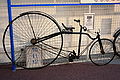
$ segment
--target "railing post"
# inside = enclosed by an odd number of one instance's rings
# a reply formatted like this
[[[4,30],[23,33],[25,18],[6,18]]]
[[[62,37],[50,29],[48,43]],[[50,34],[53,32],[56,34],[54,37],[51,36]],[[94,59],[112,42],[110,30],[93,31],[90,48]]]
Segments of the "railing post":
[[[14,50],[14,46],[13,33],[12,24],[11,24],[9,29],[10,31],[10,41],[11,47],[10,45],[11,49],[11,54],[12,66],[12,71],[16,71],[15,60]],[[11,0],[7,0],[8,10],[8,17],[10,23],[12,20],[12,13],[11,4]]]

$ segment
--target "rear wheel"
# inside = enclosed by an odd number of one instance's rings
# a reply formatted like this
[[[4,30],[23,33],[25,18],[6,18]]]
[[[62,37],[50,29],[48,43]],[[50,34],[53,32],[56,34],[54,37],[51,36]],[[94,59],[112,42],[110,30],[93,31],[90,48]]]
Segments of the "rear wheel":
[[[89,53],[89,57],[92,63],[94,63],[96,65],[100,66],[105,65],[111,62],[113,59],[115,55],[114,53],[113,42],[111,40],[107,39],[101,39],[102,45],[105,53],[101,53],[99,42],[98,40],[93,43],[90,49]]]
[[[116,52],[115,52],[117,56],[119,56],[120,58],[120,34],[119,34],[114,38],[114,42],[113,40],[115,46]]]
[[[4,32],[3,37],[3,47],[6,54],[10,60],[12,60],[11,58],[10,41],[9,31],[10,25],[12,25],[13,31],[14,48],[15,60],[15,64],[18,66],[28,69],[39,69],[45,67],[49,65],[55,61],[59,55],[62,49],[63,43],[63,35],[61,34],[52,38],[46,40],[36,44],[32,44],[34,38],[35,39],[36,39],[56,33],[61,32],[60,26],[58,24],[54,18],[47,14],[42,12],[36,11],[29,11],[31,12],[26,12],[21,14],[12,21],[7,27]]]

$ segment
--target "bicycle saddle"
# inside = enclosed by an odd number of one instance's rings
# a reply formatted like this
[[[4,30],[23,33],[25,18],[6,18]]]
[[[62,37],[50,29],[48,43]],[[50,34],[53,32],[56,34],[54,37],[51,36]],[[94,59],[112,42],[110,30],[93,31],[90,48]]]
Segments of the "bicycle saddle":
[[[62,22],[63,27],[67,30],[72,30],[76,28],[74,27],[66,27]]]
[[[67,30],[71,30],[75,29],[75,27],[66,27]]]

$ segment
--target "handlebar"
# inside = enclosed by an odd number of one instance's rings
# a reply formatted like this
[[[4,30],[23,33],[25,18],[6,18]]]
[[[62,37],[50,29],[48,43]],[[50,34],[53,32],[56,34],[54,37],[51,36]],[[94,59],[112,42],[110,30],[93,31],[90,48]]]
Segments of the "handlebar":
[[[81,26],[81,32],[83,28],[84,31],[89,31],[91,33],[89,30],[89,28],[88,30],[86,26],[82,26],[80,23],[80,22],[79,18],[78,20],[74,19],[75,22],[79,23],[80,28]],[[97,34],[96,38],[92,38],[90,39],[95,39],[100,37],[100,29],[98,32],[94,32]],[[90,37],[89,34],[88,36]]]
[[[89,30],[84,26],[83,28],[80,24],[80,20],[78,19],[79,20],[74,19],[75,22],[79,23],[79,24],[84,31],[85,31]]]
[[[80,24],[80,22],[79,18],[78,20],[74,19],[75,22],[79,22]]]

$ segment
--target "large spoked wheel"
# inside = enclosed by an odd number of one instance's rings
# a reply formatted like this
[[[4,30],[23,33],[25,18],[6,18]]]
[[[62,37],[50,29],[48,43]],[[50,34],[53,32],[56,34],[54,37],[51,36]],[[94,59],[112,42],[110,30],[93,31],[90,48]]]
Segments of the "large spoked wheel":
[[[8,35],[10,35],[9,31],[10,25],[12,25],[13,31],[14,48],[15,60],[15,64],[18,66],[28,69],[38,69],[43,68],[49,65],[55,61],[58,57],[62,49],[63,43],[63,35],[61,34],[45,40],[35,44],[33,44],[35,40],[42,38],[45,36],[56,33],[61,32],[60,26],[58,24],[54,18],[47,14],[42,12],[36,11],[29,11],[31,12],[26,12],[21,14],[17,17],[9,24],[5,30],[5,31],[3,35],[3,47],[6,54],[10,60],[12,60],[11,57],[10,36]]]
[[[93,43],[90,49],[89,53],[89,57],[92,62],[93,63],[98,66],[106,65],[106,64],[110,63],[113,59],[115,55],[114,53],[113,42],[111,40],[107,39],[101,39],[102,44],[104,51],[104,53],[101,52],[100,47],[98,40]]]
[[[115,51],[116,55],[120,57],[120,34],[117,34],[119,35],[115,36],[113,43],[114,43],[115,47]]]

